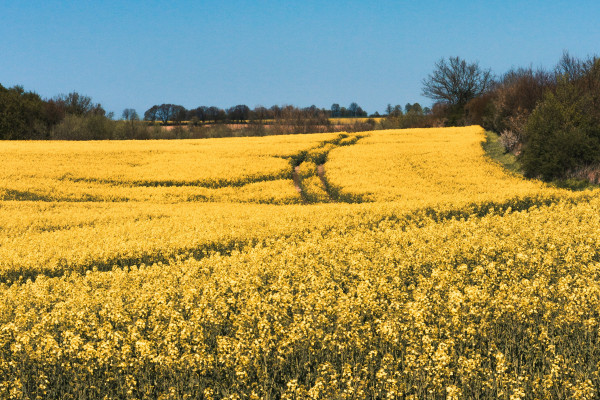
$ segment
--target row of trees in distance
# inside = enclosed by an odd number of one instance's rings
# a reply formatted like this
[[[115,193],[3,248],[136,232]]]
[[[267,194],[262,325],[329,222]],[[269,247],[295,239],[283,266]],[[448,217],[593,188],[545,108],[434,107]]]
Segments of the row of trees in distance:
[[[244,123],[252,121],[263,122],[279,118],[291,109],[295,109],[295,107],[290,105],[282,106],[275,105],[269,108],[258,106],[252,109],[246,105],[238,105],[225,109],[214,106],[201,106],[189,110],[180,105],[170,104],[163,104],[159,105],[155,105],[144,112],[144,120],[154,122],[159,121],[165,125],[170,124],[178,125],[185,121],[196,123]],[[332,105],[330,110],[319,108],[313,105],[299,110],[309,117],[316,117],[319,113],[328,118],[367,117],[367,112],[362,109],[357,103],[353,102],[348,108],[342,107],[337,103]],[[380,113],[374,113],[371,117],[378,117]]]
[[[33,92],[26,91],[20,86],[6,88],[0,85],[0,139],[16,140],[41,139],[61,139],[68,140],[196,138],[234,136],[249,136],[294,133],[306,133],[342,130],[353,131],[374,129],[383,126],[374,119],[363,120],[369,114],[354,101],[347,108],[334,103],[329,110],[313,106],[301,108],[290,105],[266,107],[258,106],[252,109],[244,104],[224,109],[213,106],[201,106],[189,110],[180,105],[170,104],[155,105],[145,111],[142,119],[136,110],[131,108],[124,109],[118,121],[112,113],[107,113],[101,105],[93,102],[91,98],[75,92],[46,99]],[[417,104],[407,103],[404,111],[420,114],[428,111]],[[403,108],[399,105],[394,106],[388,105],[390,116],[397,118],[403,114]],[[335,118],[362,117],[342,125]],[[162,130],[161,126],[171,125],[172,129]],[[373,113],[370,117],[381,117],[379,113]]]

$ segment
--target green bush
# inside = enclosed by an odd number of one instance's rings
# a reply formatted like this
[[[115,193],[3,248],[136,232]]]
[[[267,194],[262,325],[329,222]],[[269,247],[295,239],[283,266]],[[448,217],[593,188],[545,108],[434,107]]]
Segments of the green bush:
[[[5,88],[0,84],[0,140],[46,139],[47,130],[47,119],[45,113],[44,103],[38,95],[32,92],[25,92],[21,86],[16,86],[12,88]]]
[[[72,114],[68,114],[60,123],[53,128],[51,133],[52,139],[65,140],[98,140],[113,139],[117,137],[117,123],[102,115],[92,114],[81,116]]]
[[[567,178],[570,173],[585,166],[597,163],[600,159],[600,127],[594,116],[594,99],[592,95],[584,91],[576,84],[564,78],[557,87],[555,92],[548,91],[530,116],[525,127],[525,144],[521,157],[522,166],[527,177],[537,177],[547,181]]]

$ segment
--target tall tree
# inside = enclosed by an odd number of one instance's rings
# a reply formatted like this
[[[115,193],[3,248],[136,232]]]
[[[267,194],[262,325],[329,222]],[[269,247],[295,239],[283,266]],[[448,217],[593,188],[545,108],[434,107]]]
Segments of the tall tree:
[[[172,104],[162,104],[158,106],[157,113],[157,117],[162,121],[163,125],[166,125],[171,118],[172,116]]]
[[[123,110],[122,115],[122,119],[126,121],[135,121],[139,120],[139,117],[135,109],[129,108],[127,108]]]
[[[165,125],[170,121],[174,121],[175,123],[179,123],[185,118],[187,111],[183,106],[171,104],[162,104],[157,106],[154,106],[145,113],[145,119],[154,120],[158,119]]]
[[[228,118],[232,121],[236,121],[240,123],[248,119],[250,111],[249,107],[245,105],[237,105],[233,107],[232,107],[227,110],[227,114]]]
[[[256,106],[252,112],[251,114],[254,120],[257,120],[262,123],[263,121],[264,120],[269,118],[269,111],[266,107],[262,106]]]
[[[179,105],[173,105],[171,111],[172,112],[171,119],[175,124],[180,124],[184,121],[187,114],[187,110],[183,106]]]
[[[45,111],[44,103],[38,95],[32,92],[27,92],[20,86],[15,86],[12,88],[5,88],[0,84],[0,139],[22,139],[43,138],[46,133],[47,122]]]
[[[331,117],[340,117],[341,115],[341,109],[339,104],[338,103],[334,103],[331,107]]]
[[[144,120],[154,122],[158,119],[158,110],[159,106],[158,105],[154,105],[144,113]]]
[[[187,116],[188,120],[192,120],[194,119],[201,122],[206,122],[207,118],[207,113],[208,107],[204,106],[201,106],[194,109],[188,111]]]
[[[386,108],[386,113],[389,117],[391,115],[394,110],[394,109],[390,103],[389,102]]]
[[[208,107],[206,111],[207,119],[216,123],[217,122],[222,121],[226,119],[226,114],[224,110],[214,106],[210,106],[212,107]]]
[[[413,104],[407,103],[405,106],[405,113],[407,114],[411,113],[414,114],[423,114],[423,109],[421,105],[418,102]]]
[[[447,61],[443,58],[435,64],[435,68],[432,74],[423,80],[423,89],[422,94],[427,97],[447,104],[451,106],[457,106],[462,108],[468,101],[486,92],[491,86],[493,82],[493,77],[490,69],[485,70],[479,67],[479,63],[468,63],[458,57],[450,57]]]
[[[80,116],[91,114],[104,116],[106,113],[100,104],[95,104],[89,96],[82,95],[76,92],[73,92],[66,95],[62,94],[55,97],[54,102],[59,105],[59,107],[63,108],[65,113]]]
[[[122,119],[127,122],[126,128],[127,136],[125,137],[131,138],[135,137],[137,129],[136,128],[136,124],[139,120],[139,116],[136,110],[131,108],[125,108],[122,113]]]

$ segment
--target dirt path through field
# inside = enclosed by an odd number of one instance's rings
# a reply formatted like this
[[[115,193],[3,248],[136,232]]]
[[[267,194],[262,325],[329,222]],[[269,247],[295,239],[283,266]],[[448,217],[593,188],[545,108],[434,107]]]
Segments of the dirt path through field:
[[[325,165],[329,152],[334,148],[344,146],[353,145],[365,135],[355,135],[348,137],[348,134],[344,134],[333,141],[326,142],[304,154],[293,162],[292,177],[295,188],[304,203],[337,202],[345,202],[345,200],[340,198],[336,192],[329,186],[325,173]],[[309,173],[308,176],[301,176],[300,171],[300,165],[306,161],[316,164],[316,170]],[[322,187],[318,189],[314,186],[316,182],[313,180],[305,186],[303,179],[311,179],[315,177],[315,172],[318,177]],[[318,153],[319,148],[323,150],[323,153]],[[319,193],[321,188],[324,193]],[[329,147],[324,147],[329,144]]]
[[[295,166],[292,171],[292,177],[295,188],[299,195],[303,204],[307,204],[309,203],[306,192],[302,190],[302,184],[301,182],[302,180],[299,173],[300,168],[299,166]]]
[[[298,193],[302,194],[301,182],[299,174],[299,166],[297,166],[293,168],[292,176],[295,188]]]
[[[295,188],[304,203],[311,203],[308,197],[310,194],[304,191],[302,185],[302,179],[299,172],[301,167],[297,166],[292,170],[292,177]],[[324,164],[319,164],[316,169],[317,174],[321,182],[322,189],[327,196],[329,202],[333,201],[333,198],[329,192],[325,176],[325,171]]]
[[[328,188],[325,176],[325,171],[324,164],[321,164],[317,166],[317,173],[322,183],[324,189],[328,194],[331,199],[331,197],[327,189]]]

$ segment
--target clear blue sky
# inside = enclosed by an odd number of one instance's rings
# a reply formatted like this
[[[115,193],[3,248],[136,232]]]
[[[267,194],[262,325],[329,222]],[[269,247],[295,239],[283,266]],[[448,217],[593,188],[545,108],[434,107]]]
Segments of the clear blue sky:
[[[202,105],[231,106],[238,104],[256,105],[291,104],[304,107],[312,104],[328,108],[335,102],[345,106],[355,101],[369,112],[383,111],[388,103],[401,104],[417,101],[429,106],[431,101],[421,96],[421,82],[441,57],[459,56],[501,74],[513,66],[553,66],[566,48],[574,56],[600,55],[600,2],[596,1],[314,1],[230,1],[226,0],[182,1],[54,1],[7,1],[0,1],[0,84],[6,87],[19,84],[46,97],[75,91],[88,96],[119,116],[124,108],[133,107],[141,114],[153,104],[173,103],[192,108]]]

